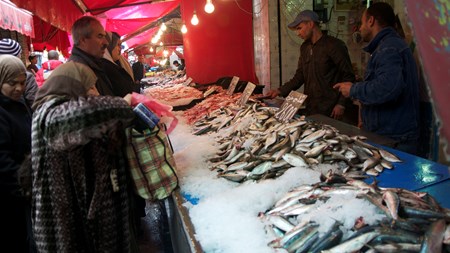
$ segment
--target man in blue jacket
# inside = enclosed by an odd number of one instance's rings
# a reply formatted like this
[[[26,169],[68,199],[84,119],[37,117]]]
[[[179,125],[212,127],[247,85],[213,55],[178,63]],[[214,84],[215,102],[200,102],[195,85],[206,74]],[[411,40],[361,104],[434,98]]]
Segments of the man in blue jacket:
[[[345,82],[334,85],[344,96],[357,100],[361,103],[361,113],[363,128],[367,130],[390,138],[398,142],[396,149],[413,154],[417,154],[417,143],[419,132],[419,93],[417,68],[410,48],[394,29],[395,23],[395,15],[391,5],[380,2],[372,5],[362,14],[360,31],[362,38],[370,43],[363,49],[371,55],[367,66],[364,81],[355,83]]]

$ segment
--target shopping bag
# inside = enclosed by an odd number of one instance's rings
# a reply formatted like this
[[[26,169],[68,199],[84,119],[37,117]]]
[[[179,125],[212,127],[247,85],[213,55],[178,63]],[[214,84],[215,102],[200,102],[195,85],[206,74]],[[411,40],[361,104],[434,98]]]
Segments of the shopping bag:
[[[176,167],[169,138],[163,128],[163,124],[157,124],[152,128],[148,127],[143,129],[127,128],[127,139],[128,141],[126,151],[131,176],[136,193],[145,199],[152,200],[159,200],[167,198],[178,185],[178,179],[176,173]],[[141,113],[137,113],[138,118],[142,117]],[[145,110],[146,108],[139,108]],[[145,113],[143,115],[149,115]]]

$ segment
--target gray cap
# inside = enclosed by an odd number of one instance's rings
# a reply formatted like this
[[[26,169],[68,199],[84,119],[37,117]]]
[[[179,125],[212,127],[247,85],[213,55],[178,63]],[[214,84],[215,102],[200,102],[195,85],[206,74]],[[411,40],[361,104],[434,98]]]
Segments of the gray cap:
[[[310,21],[319,22],[319,18],[318,14],[311,10],[304,10],[299,13],[293,22],[288,25],[288,26],[290,29],[294,29],[302,22],[306,21]]]

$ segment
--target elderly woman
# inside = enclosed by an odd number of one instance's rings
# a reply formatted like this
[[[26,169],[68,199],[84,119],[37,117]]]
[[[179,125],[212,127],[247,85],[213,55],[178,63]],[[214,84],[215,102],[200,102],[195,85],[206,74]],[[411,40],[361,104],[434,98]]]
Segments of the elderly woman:
[[[26,74],[26,68],[20,59],[11,55],[0,55],[0,86],[1,90],[0,95],[0,198],[3,204],[0,210],[0,226],[2,246],[1,247],[5,249],[14,249],[14,252],[29,252],[28,238],[32,238],[27,233],[27,219],[30,220],[30,213],[29,206],[24,196],[18,180],[18,171],[25,159],[26,155],[30,153],[31,149],[31,110],[25,102],[23,95],[25,90]],[[31,222],[30,224],[28,231],[31,232]]]
[[[130,125],[134,118],[129,102],[129,95],[124,99],[120,97],[99,96],[95,85],[97,78],[92,70],[85,65],[74,62],[68,62],[57,68],[38,92],[33,106],[35,110],[32,123],[32,168],[34,232],[39,252],[130,252],[131,243],[129,216],[129,190],[125,158],[122,152],[125,134],[124,128]]]
[[[120,37],[117,33],[113,32],[106,32],[107,36],[106,37],[109,43],[102,59],[102,67],[111,82],[113,94],[122,97],[129,93],[135,92],[139,93],[141,87],[137,84],[135,84],[132,75],[132,71],[128,63],[121,54],[121,42]]]

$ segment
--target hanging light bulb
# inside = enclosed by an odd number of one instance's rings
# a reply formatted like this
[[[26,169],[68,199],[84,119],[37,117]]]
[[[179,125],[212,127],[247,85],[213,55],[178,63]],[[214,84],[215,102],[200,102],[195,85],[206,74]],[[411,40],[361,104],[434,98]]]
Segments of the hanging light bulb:
[[[196,25],[198,25],[199,21],[199,20],[196,14],[196,12],[195,10],[193,16],[191,20],[191,24],[195,26]]]
[[[213,4],[212,5],[212,0],[206,0],[206,4],[204,8],[205,12],[210,14],[210,13],[214,12],[215,8]]]
[[[150,47],[150,52],[153,52],[154,51],[153,47]]]
[[[163,46],[163,42],[162,41],[158,44],[161,46]]]
[[[188,32],[186,31],[188,31],[186,26],[184,23],[181,28],[181,32],[184,34]]]
[[[162,23],[161,28],[162,31],[166,31],[167,29],[167,25],[166,27],[165,23]]]

